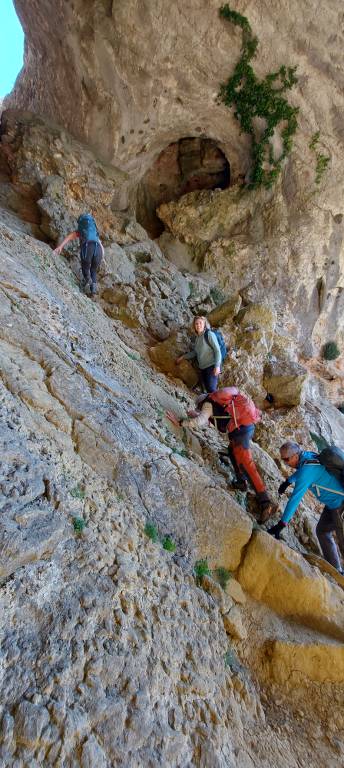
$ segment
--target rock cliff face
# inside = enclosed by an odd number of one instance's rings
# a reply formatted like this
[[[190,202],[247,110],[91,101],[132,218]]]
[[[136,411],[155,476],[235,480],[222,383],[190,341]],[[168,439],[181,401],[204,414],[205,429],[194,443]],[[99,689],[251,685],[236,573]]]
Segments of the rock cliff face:
[[[217,102],[219,86],[232,72],[240,51],[240,32],[219,16],[217,0],[191,0],[186,8],[183,2],[101,2],[52,3],[48,0],[15,0],[26,34],[26,54],[24,70],[9,101],[11,105],[28,108],[60,123],[76,137],[87,141],[103,160],[127,172],[132,204],[144,209],[147,199],[140,181],[153,172],[153,186],[159,186],[159,167],[151,171],[161,153],[174,143],[192,137],[215,141],[230,165],[232,186],[247,176],[250,168],[250,138],[242,133],[232,111]],[[243,289],[252,284],[252,295],[261,298],[266,292],[298,321],[296,331],[308,357],[318,350],[321,343],[335,337],[343,344],[343,230],[343,129],[344,101],[341,63],[343,46],[342,3],[334,1],[324,9],[321,20],[317,18],[314,0],[300,4],[293,0],[282,10],[278,2],[238,2],[235,9],[246,14],[260,43],[254,67],[261,77],[283,64],[297,66],[299,79],[290,99],[300,110],[294,149],[284,168],[282,182],[274,193],[248,193],[242,200],[238,189],[208,197],[192,197],[180,207],[161,210],[161,218],[178,240],[188,243],[209,269],[217,271],[223,281]],[[308,147],[315,132],[320,131],[320,150],[331,159],[320,184],[316,184],[316,154]]]
[[[26,33],[26,63],[0,127],[0,397],[2,461],[0,471],[1,728],[0,763],[8,768],[113,768],[269,768],[343,768],[344,578],[325,570],[315,538],[317,503],[306,496],[280,543],[257,526],[254,498],[229,490],[230,471],[217,460],[225,440],[212,428],[193,432],[174,428],[164,415],[167,408],[183,417],[194,401],[195,370],[186,362],[177,368],[173,359],[189,345],[188,328],[195,313],[207,314],[213,325],[221,327],[229,348],[221,383],[239,385],[261,405],[268,388],[276,407],[265,412],[257,428],[253,454],[274,500],[282,477],[278,446],[290,437],[311,448],[313,438],[344,444],[344,417],[335,406],[341,397],[342,359],[329,364],[311,356],[325,339],[341,342],[343,145],[341,5],[334,0],[317,17],[315,3],[237,2],[236,9],[247,14],[261,41],[257,65],[261,75],[283,63],[298,64],[301,78],[292,98],[300,108],[300,124],[294,150],[275,189],[249,193],[241,186],[250,164],[248,140],[229,111],[215,101],[219,84],[231,71],[239,55],[240,35],[219,18],[217,3],[207,0],[141,2],[16,0]],[[50,247],[75,226],[77,216],[86,209],[94,212],[106,250],[94,301],[80,291],[80,262],[73,245],[57,258]],[[230,165],[230,188],[190,192],[172,201],[207,168],[227,170],[223,156]],[[143,199],[156,203],[165,233],[154,243],[134,217]],[[310,137],[318,128],[332,161],[317,187]],[[160,197],[159,169],[170,147],[180,171],[166,197]],[[199,569],[206,558],[209,572],[201,579]]]
[[[313,506],[306,502],[286,537],[296,552],[262,532],[256,533],[251,501],[227,491],[228,472],[220,467],[216,453],[224,445],[215,431],[183,435],[168,424],[163,411],[169,407],[181,415],[193,401],[187,388],[151,367],[148,351],[170,343],[169,361],[187,341],[183,327],[195,311],[207,311],[213,322],[237,334],[238,350],[251,365],[244,383],[257,391],[267,347],[277,343],[275,312],[262,305],[241,305],[240,296],[215,308],[216,284],[209,274],[181,273],[148,238],[141,242],[142,228],[109,206],[104,214],[99,190],[108,195],[109,177],[101,163],[66,134],[28,114],[12,112],[3,115],[0,192],[1,303],[0,346],[1,439],[4,457],[1,467],[1,628],[2,634],[1,763],[9,768],[36,766],[186,766],[315,766],[342,766],[343,587],[307,563],[300,551],[315,547]],[[273,495],[281,479],[276,459],[280,440],[292,435],[309,442],[309,429],[341,442],[340,413],[324,402],[264,414],[254,455]],[[79,290],[80,267],[76,256],[56,257],[42,238],[64,233],[88,200],[99,215],[106,242],[106,264],[100,277],[99,296],[93,302]],[[198,588],[193,574],[196,560],[206,557],[212,572]],[[160,541],[153,543],[144,531],[147,522],[156,526]],[[253,322],[260,352],[253,354],[248,334]],[[245,368],[236,357],[229,360],[226,376]],[[93,167],[93,188],[83,185],[85,166]],[[167,534],[175,544],[175,552],[167,552],[160,543]],[[217,581],[216,573],[233,574],[224,590]],[[162,353],[151,353],[160,368],[164,368]],[[115,175],[114,189],[127,181]]]

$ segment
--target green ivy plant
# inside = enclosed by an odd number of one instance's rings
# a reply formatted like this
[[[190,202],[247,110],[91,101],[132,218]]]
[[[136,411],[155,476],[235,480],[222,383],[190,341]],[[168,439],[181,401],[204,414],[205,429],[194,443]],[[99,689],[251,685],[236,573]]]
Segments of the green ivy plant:
[[[318,145],[320,141],[320,131],[316,131],[313,135],[309,144],[309,149],[314,152],[316,161],[315,172],[315,183],[318,185],[320,182],[324,173],[325,172],[330,161],[330,156],[326,155],[319,151]]]
[[[227,4],[220,8],[220,16],[242,29],[242,38],[241,57],[235,67],[233,75],[221,86],[219,96],[227,107],[235,106],[235,116],[241,124],[241,129],[252,136],[252,168],[250,182],[247,188],[254,189],[260,187],[271,188],[281,171],[283,161],[292,149],[293,137],[296,131],[298,108],[291,106],[283,95],[288,90],[297,82],[296,67],[287,67],[283,65],[278,70],[267,75],[260,81],[255,74],[250,62],[256,55],[259,40],[254,36],[248,18],[231,9]],[[284,123],[281,132],[282,150],[277,158],[274,153],[272,139],[276,128],[280,123]],[[265,122],[265,128],[259,137],[256,132],[254,122],[255,117],[262,118]]]

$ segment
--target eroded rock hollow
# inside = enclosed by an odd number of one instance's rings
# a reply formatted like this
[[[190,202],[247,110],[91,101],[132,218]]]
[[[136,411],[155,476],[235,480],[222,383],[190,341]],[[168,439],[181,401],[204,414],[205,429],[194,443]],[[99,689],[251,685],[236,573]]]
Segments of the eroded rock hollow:
[[[137,191],[136,217],[152,238],[158,237],[164,231],[164,225],[155,212],[160,204],[178,200],[182,196],[195,190],[208,189],[226,189],[230,183],[230,164],[220,149],[212,139],[190,137],[181,139],[168,146],[159,156],[151,168],[146,173],[139,185]]]

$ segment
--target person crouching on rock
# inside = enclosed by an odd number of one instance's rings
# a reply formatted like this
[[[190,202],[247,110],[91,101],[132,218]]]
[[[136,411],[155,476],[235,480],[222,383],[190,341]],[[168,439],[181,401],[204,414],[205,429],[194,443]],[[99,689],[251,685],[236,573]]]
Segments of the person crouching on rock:
[[[341,573],[343,573],[338,548],[344,559],[344,535],[341,515],[344,509],[344,489],[339,480],[322,465],[319,461],[317,453],[310,451],[303,451],[297,443],[288,441],[281,446],[280,453],[282,461],[296,471],[280,485],[278,491],[281,496],[290,484],[295,485],[284,511],[281,520],[267,531],[277,539],[290,521],[307,490],[311,491],[319,501],[325,505],[318,522],[316,532],[324,558]],[[332,533],[336,533],[337,547]]]
[[[196,338],[193,350],[182,355],[176,359],[176,364],[179,365],[183,359],[190,360],[197,359],[198,366],[200,371],[200,377],[203,388],[207,392],[215,392],[218,385],[218,379],[221,372],[221,365],[222,359],[220,347],[215,334],[211,329],[208,320],[203,316],[196,316],[193,322],[193,329],[196,335]]]
[[[82,274],[83,276],[82,287],[85,291],[89,284],[91,297],[97,292],[97,271],[104,255],[104,250],[100,240],[95,220],[91,214],[86,213],[79,216],[77,224],[77,230],[70,233],[65,237],[61,244],[56,247],[53,252],[59,255],[67,243],[77,238],[80,240],[80,254]]]
[[[263,481],[254,462],[250,446],[250,442],[255,430],[255,424],[261,419],[261,414],[251,399],[234,387],[226,387],[197,399],[198,411],[188,411],[189,418],[179,420],[173,412],[167,410],[166,415],[175,426],[192,427],[205,427],[209,421],[216,424],[218,430],[223,433],[228,433],[229,441],[228,455],[234,470],[236,478],[235,482],[231,485],[231,489],[247,490],[247,481],[251,484],[257,496],[261,512],[260,522],[264,522],[276,512],[277,506],[270,499]]]

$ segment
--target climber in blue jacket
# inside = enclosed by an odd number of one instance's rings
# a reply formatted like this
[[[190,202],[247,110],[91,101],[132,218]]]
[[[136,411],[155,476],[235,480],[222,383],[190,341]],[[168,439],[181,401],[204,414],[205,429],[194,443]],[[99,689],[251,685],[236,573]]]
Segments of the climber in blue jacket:
[[[319,463],[317,454],[310,451],[303,451],[297,443],[287,442],[281,446],[280,451],[282,461],[292,468],[297,470],[281,484],[278,491],[281,496],[290,484],[295,486],[279,523],[267,531],[278,539],[281,533],[291,519],[307,490],[311,491],[318,500],[325,505],[316,528],[316,533],[325,559],[339,571],[343,574],[339,553],[344,557],[344,537],[342,516],[344,512],[344,488],[334,475],[329,473],[323,465]],[[335,531],[338,547],[333,537]]]

